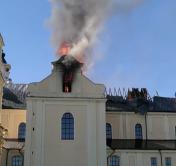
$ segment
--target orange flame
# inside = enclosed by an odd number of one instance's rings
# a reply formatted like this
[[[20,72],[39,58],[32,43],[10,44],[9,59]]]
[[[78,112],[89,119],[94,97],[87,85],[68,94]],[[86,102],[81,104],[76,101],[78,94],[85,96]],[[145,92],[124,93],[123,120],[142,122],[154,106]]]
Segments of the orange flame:
[[[64,56],[69,54],[67,53],[69,53],[71,49],[71,45],[68,43],[65,42],[61,43],[61,45],[58,51],[59,55]]]
[[[58,55],[63,56],[65,56],[69,54],[73,46],[73,45],[67,42],[62,42],[58,50]],[[74,56],[75,59],[81,63],[84,63],[84,58],[83,54],[80,53],[80,54]]]
[[[69,92],[69,87],[67,86],[64,87],[64,92],[68,92],[67,93]]]

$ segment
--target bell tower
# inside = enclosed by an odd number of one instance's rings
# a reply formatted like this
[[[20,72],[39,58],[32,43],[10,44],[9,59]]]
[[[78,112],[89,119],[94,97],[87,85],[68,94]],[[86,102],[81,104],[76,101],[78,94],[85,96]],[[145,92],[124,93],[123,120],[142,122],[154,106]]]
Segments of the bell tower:
[[[67,61],[66,57],[62,57],[57,61],[52,63],[53,67],[52,73],[50,75],[40,82],[30,84],[28,91],[31,93],[27,99],[27,132],[25,150],[25,166],[69,166],[71,165],[76,166],[106,166],[106,149],[105,118],[105,105],[106,99],[104,95],[105,88],[104,85],[94,83],[83,75],[80,69],[81,64],[73,58],[71,65]]]

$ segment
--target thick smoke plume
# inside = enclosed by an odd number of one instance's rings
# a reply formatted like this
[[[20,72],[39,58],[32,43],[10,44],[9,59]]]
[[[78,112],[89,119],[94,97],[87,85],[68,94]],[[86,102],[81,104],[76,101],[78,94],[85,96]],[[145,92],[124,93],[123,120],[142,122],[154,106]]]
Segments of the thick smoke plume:
[[[52,41],[54,46],[57,50],[57,54],[59,54],[59,49],[63,43],[67,43],[71,45],[71,49],[70,49],[68,54],[78,59],[84,59],[84,62],[87,61],[87,63],[92,63],[91,61],[90,51],[96,40],[97,36],[100,31],[105,19],[109,12],[115,5],[113,5],[114,0],[50,0],[52,5],[52,15],[50,19],[50,24],[53,30],[52,37]],[[117,0],[117,4],[121,4],[118,2],[127,2],[127,5],[131,1],[141,1],[139,0]],[[130,4],[134,5],[133,3]]]
[[[51,0],[52,6],[52,14],[50,22],[53,29],[52,41],[53,41],[55,48],[59,49],[59,48],[63,42],[71,43],[72,47],[70,51],[69,50],[69,55],[73,56],[73,57],[85,55],[87,49],[90,49],[96,38],[98,32],[99,32],[104,19],[107,15],[110,3],[110,0]]]

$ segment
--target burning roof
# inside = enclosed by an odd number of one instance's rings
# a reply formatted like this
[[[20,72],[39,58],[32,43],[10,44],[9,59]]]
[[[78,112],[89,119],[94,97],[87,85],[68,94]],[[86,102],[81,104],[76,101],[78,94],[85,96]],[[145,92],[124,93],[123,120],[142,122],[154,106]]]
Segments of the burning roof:
[[[78,61],[73,57],[68,55],[63,55],[58,61],[54,62],[53,61],[53,65],[54,65],[56,69],[59,65],[62,68],[63,72],[62,80],[63,88],[63,92],[70,93],[72,90],[72,84],[74,80],[74,78],[75,72],[81,68],[83,64]]]
[[[133,88],[132,91],[128,90],[128,93],[126,97],[120,96],[107,95],[107,100],[108,98],[106,105],[107,111],[121,111],[138,112],[142,114],[145,114],[145,112],[176,112],[176,98],[171,98],[155,96],[156,97],[150,98],[150,97],[147,91],[147,89],[143,88],[140,90],[137,88]]]
[[[123,112],[138,112],[144,114],[146,110],[146,112],[176,112],[176,98],[171,98],[155,96],[152,100],[145,96],[142,89],[142,91],[136,90],[132,93],[137,92],[137,94],[143,94],[138,96],[136,95],[132,95],[133,97],[133,101],[131,97],[130,100],[128,97],[124,98],[123,96],[119,96],[107,95],[106,110],[107,112],[111,111],[116,112],[122,111]],[[3,89],[3,103],[2,107],[8,109],[26,109],[26,98],[28,94],[27,90],[28,86],[27,84],[17,84],[9,83],[11,84],[6,84],[4,88]],[[61,57],[58,61],[52,63],[57,68],[58,66],[62,66],[64,70],[65,67],[63,62],[65,57]],[[82,67],[81,66],[83,65],[74,59],[71,59],[75,62],[73,63],[70,69],[76,68],[75,69]],[[64,74],[63,76],[63,80],[66,84],[67,86],[71,81],[72,83],[74,76],[73,78],[68,77],[70,73],[66,73],[65,78],[67,80],[64,80]],[[141,92],[143,93],[138,93]]]

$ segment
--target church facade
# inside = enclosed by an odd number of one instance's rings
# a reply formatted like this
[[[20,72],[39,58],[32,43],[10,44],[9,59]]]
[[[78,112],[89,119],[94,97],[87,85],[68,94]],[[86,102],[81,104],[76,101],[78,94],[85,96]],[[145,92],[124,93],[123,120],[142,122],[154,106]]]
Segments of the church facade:
[[[62,62],[61,59],[52,64],[54,67],[52,73],[45,79],[38,83],[33,83],[29,85],[29,95],[27,99],[28,110],[27,115],[27,132],[25,152],[25,166],[46,166],[50,165],[55,166],[59,165],[62,166],[72,165],[83,166],[89,166],[98,165],[105,166],[106,162],[106,147],[105,122],[105,105],[106,99],[104,95],[105,87],[99,84],[95,84],[82,75],[79,69],[74,74],[74,78],[70,92],[64,91],[63,78],[62,78],[64,70],[62,66]]]

